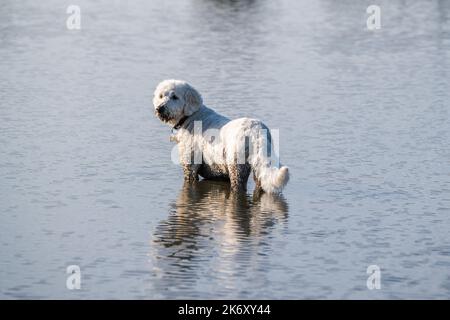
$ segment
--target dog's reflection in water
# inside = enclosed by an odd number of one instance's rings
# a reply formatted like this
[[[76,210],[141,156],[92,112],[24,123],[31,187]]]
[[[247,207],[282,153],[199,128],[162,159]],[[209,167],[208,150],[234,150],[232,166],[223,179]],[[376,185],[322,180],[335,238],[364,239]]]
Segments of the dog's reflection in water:
[[[233,269],[237,265],[253,259],[257,256],[264,256],[265,250],[270,251],[270,242],[271,234],[277,232],[284,232],[288,215],[288,207],[283,197],[265,193],[251,196],[244,193],[231,192],[229,183],[223,182],[203,180],[195,183],[185,183],[178,197],[171,206],[171,211],[167,219],[159,223],[153,235],[151,256],[153,260],[155,270],[161,276],[173,284],[176,278],[195,280],[199,273],[219,272]]]

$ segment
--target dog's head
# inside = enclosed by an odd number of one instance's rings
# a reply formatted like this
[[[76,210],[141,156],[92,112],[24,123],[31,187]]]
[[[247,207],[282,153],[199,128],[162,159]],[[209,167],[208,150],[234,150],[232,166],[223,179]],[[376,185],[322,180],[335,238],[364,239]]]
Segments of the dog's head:
[[[153,103],[156,115],[160,120],[173,126],[177,124],[183,117],[189,116],[200,109],[203,103],[201,95],[191,86],[184,81],[178,80],[164,80],[156,88],[153,99]]]

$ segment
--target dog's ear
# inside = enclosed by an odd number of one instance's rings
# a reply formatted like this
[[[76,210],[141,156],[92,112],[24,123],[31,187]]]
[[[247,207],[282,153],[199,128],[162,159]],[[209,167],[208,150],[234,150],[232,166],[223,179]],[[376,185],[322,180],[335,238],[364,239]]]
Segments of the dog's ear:
[[[189,116],[193,114],[195,112],[199,110],[203,103],[203,101],[201,95],[195,89],[190,86],[187,86],[184,96],[185,103],[184,108],[184,115]]]

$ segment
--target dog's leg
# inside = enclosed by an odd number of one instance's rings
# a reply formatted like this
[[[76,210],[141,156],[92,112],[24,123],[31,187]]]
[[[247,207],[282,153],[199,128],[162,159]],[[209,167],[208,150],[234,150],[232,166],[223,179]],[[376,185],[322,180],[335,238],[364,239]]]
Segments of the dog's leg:
[[[259,197],[264,191],[261,185],[261,181],[256,177],[255,173],[253,173],[253,178],[255,182],[255,186],[254,191],[253,193],[254,197]]]
[[[248,178],[250,174],[250,165],[246,164],[230,164],[232,165],[228,165],[229,179],[230,178],[231,185],[231,189],[234,191],[246,191]]]
[[[184,180],[188,182],[192,182],[197,181],[199,180],[198,171],[201,165],[199,164],[183,164]]]

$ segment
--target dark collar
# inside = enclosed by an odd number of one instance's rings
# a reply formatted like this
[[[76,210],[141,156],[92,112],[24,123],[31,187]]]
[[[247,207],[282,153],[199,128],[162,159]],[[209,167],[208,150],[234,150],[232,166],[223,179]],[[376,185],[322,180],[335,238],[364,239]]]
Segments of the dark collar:
[[[186,120],[187,120],[188,116],[183,116],[178,122],[172,129],[173,131],[173,129],[177,130],[183,125]]]

